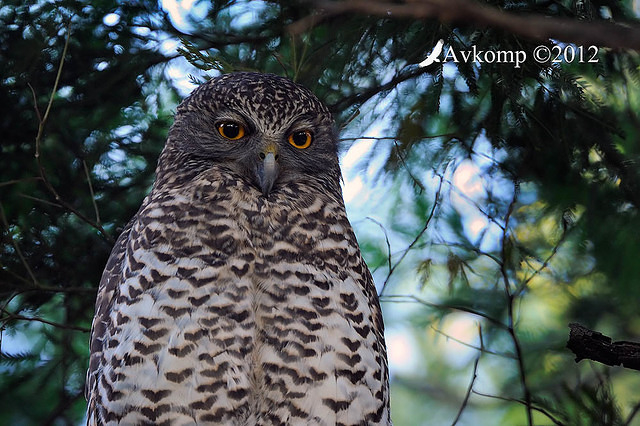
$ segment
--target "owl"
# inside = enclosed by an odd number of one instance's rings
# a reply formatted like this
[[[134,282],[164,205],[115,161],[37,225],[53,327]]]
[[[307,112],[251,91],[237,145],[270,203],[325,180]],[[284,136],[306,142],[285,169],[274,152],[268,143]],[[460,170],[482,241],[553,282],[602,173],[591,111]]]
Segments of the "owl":
[[[207,81],[180,104],[157,166],[153,188],[116,242],[101,279],[92,328],[90,364],[87,376],[88,424],[231,425],[390,425],[388,372],[381,311],[373,279],[363,259],[346,213],[341,192],[336,130],[329,110],[308,90],[283,77],[254,73],[232,73]]]

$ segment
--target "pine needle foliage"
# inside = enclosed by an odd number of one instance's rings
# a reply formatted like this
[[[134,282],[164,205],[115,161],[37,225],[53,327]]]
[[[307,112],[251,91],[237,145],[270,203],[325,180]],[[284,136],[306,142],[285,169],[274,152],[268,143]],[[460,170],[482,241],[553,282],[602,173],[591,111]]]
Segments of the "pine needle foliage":
[[[460,419],[460,424],[633,424],[639,401],[628,390],[638,385],[638,378],[623,371],[575,363],[564,346],[568,321],[604,328],[622,340],[640,337],[639,299],[640,253],[640,144],[640,54],[612,46],[583,46],[561,39],[532,40],[470,19],[455,22],[361,12],[327,14],[317,5],[340,2],[201,1],[179,22],[156,2],[10,1],[0,5],[0,133],[0,395],[0,424],[79,424],[84,416],[82,389],[88,354],[88,335],[97,285],[111,245],[148,190],[158,156],[180,96],[171,79],[171,67],[182,67],[196,84],[222,73],[249,70],[284,75],[310,88],[329,105],[343,134],[345,151],[372,128],[374,144],[360,165],[362,175],[376,176],[367,183],[384,193],[370,219],[354,224],[381,293],[388,326],[408,324],[419,355],[411,372],[394,372],[392,410],[396,424],[450,424]],[[638,23],[630,1],[589,0],[528,2],[493,0],[475,3],[520,15],[563,18],[589,26],[612,21],[635,29]],[[485,52],[520,52],[528,58],[520,63],[488,60]],[[464,168],[476,170],[476,193],[466,192],[459,179]],[[471,321],[473,334],[463,341],[449,332]],[[441,61],[420,65],[442,39]],[[546,61],[533,60],[541,45],[554,54]],[[40,139],[36,136],[50,100],[51,108]],[[463,60],[461,52],[480,51],[479,60]],[[452,340],[461,344],[455,357],[446,351]],[[471,232],[470,210],[482,226]],[[456,364],[464,347],[471,355]],[[583,61],[569,57],[582,49]],[[167,49],[165,40],[172,40],[178,49]],[[302,32],[290,30],[306,22]]]

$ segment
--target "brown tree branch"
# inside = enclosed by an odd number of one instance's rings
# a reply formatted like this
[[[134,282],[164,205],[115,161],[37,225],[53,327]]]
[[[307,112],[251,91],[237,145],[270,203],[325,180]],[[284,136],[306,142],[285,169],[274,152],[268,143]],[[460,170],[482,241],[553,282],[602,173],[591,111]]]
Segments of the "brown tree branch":
[[[567,18],[548,17],[537,14],[519,14],[508,12],[471,0],[407,0],[401,4],[383,1],[359,0],[333,1],[320,0],[313,2],[319,12],[294,22],[287,28],[291,34],[300,34],[331,17],[347,14],[364,14],[388,18],[437,19],[443,22],[465,23],[480,27],[490,27],[499,28],[520,36],[539,41],[554,39],[584,45],[595,45],[599,47],[622,48],[640,50],[640,28],[601,21],[585,22]]]
[[[577,323],[569,324],[570,332],[569,339],[566,346],[576,355],[575,361],[578,362],[584,359],[588,359],[612,366],[622,365],[624,367],[637,370],[640,370],[640,343],[624,341],[613,342],[611,338],[600,333],[589,329]]]

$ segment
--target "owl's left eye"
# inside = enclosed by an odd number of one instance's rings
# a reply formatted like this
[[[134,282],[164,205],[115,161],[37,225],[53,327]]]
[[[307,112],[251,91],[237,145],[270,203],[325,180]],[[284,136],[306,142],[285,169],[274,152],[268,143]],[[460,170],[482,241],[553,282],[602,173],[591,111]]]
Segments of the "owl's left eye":
[[[245,135],[245,131],[244,127],[240,124],[235,122],[223,122],[218,124],[217,128],[220,135],[227,139],[232,140],[237,140],[241,138]]]
[[[288,142],[293,146],[299,149],[303,149],[307,148],[311,145],[312,139],[312,133],[308,130],[302,130],[300,131],[296,131],[290,134],[288,138]]]

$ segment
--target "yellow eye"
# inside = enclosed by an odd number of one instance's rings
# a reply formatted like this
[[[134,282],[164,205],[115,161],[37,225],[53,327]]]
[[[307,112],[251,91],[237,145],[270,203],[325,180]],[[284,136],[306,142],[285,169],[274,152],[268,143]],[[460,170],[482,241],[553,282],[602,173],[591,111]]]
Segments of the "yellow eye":
[[[301,131],[297,131],[290,134],[288,138],[288,142],[293,146],[299,149],[303,149],[307,148],[311,145],[312,139],[312,133],[308,130],[303,130]]]
[[[227,139],[232,140],[237,140],[241,138],[245,135],[245,130],[242,125],[235,122],[224,122],[219,124],[217,128],[220,135]]]

